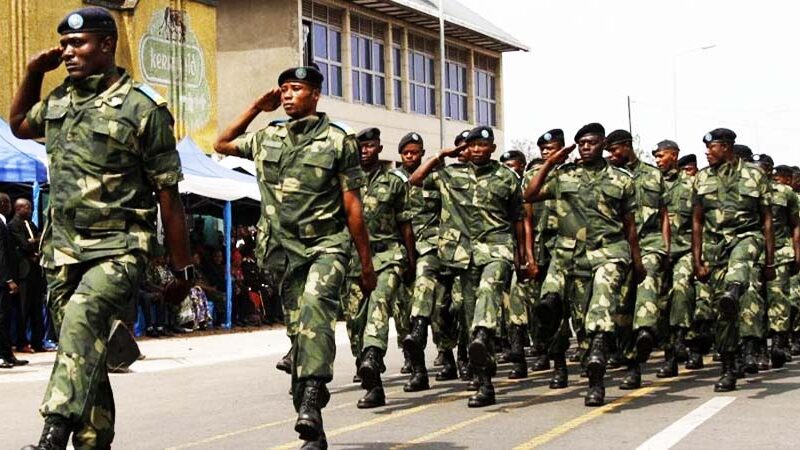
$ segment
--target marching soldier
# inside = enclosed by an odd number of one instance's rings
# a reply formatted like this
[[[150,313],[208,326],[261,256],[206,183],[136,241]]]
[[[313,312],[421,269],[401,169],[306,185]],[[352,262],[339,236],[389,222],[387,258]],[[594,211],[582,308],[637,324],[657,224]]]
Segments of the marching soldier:
[[[697,161],[696,155],[692,154],[681,157],[678,161],[678,168],[686,172],[693,177],[697,174],[698,170]]]
[[[715,386],[715,392],[734,391],[737,377],[735,363],[740,337],[744,343],[745,369],[749,371],[757,370],[755,363],[755,352],[760,338],[759,331],[763,310],[763,301],[756,290],[762,271],[758,261],[764,251],[764,275],[768,282],[775,278],[774,251],[770,190],[766,176],[762,171],[737,157],[733,151],[736,134],[728,129],[720,128],[707,133],[702,140],[706,144],[709,167],[699,171],[693,186],[693,220],[692,249],[695,275],[716,313],[716,346],[722,360],[722,374]]]
[[[297,310],[297,335],[294,343],[292,363],[292,389],[294,405],[298,415],[295,427],[306,448],[327,448],[321,412],[331,398],[326,385],[332,380],[335,351],[334,328],[350,257],[351,238],[361,264],[361,288],[365,297],[374,290],[377,282],[372,262],[368,232],[363,217],[359,189],[364,183],[364,174],[359,164],[358,145],[354,133],[349,128],[332,123],[328,115],[317,111],[323,77],[316,67],[296,67],[282,72],[278,78],[278,85],[259,98],[226,128],[215,143],[215,150],[220,153],[245,157],[255,161],[262,200],[260,230],[264,233],[263,258],[279,279],[285,280],[281,287],[281,297]],[[260,113],[273,111],[282,106],[290,121],[274,121],[261,130],[246,133],[247,128]]]
[[[159,207],[177,279],[176,293],[187,293],[195,273],[190,261],[184,213],[177,185],[183,176],[172,127],[173,121],[164,99],[149,86],[135,82],[127,72],[116,65],[117,27],[112,15],[104,8],[90,7],[71,12],[59,23],[60,46],[41,52],[30,61],[11,108],[10,125],[15,136],[26,139],[44,138],[50,162],[51,201],[42,240],[41,262],[48,282],[48,304],[59,339],[58,351],[40,411],[46,420],[38,446],[27,448],[64,449],[71,433],[75,449],[110,448],[114,437],[115,405],[107,372],[108,342],[113,321],[126,318],[133,305],[149,252],[155,248],[156,215]],[[63,63],[69,75],[56,89],[40,100],[43,76]]]
[[[585,406],[599,406],[604,404],[605,393],[604,378],[610,345],[615,328],[612,315],[620,300],[620,293],[629,267],[633,266],[635,282],[640,282],[644,276],[634,217],[636,202],[633,180],[628,172],[608,164],[602,157],[606,132],[600,123],[592,123],[581,128],[575,136],[580,156],[579,162],[565,164],[548,177],[556,166],[564,162],[575,145],[560,149],[550,156],[525,190],[525,200],[535,202],[557,198],[559,237],[556,243],[556,252],[543,285],[539,311],[550,310],[549,316],[560,321],[564,329],[563,301],[568,296],[576,295],[565,290],[569,283],[568,277],[578,274],[588,278],[586,287],[581,283],[576,289],[583,298],[576,296],[577,301],[586,301],[584,328],[591,343],[586,364],[589,380],[589,390],[585,398]],[[562,265],[565,261],[569,264],[566,268]]]

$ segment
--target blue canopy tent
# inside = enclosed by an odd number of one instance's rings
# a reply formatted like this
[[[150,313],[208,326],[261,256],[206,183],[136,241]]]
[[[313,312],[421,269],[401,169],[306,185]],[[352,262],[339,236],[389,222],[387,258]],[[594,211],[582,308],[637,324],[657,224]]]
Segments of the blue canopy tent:
[[[208,198],[224,201],[223,214],[225,245],[226,275],[226,290],[227,308],[226,327],[230,329],[232,318],[232,298],[233,294],[231,268],[232,201],[247,198],[260,202],[260,195],[255,177],[226,168],[214,161],[199,148],[191,138],[186,137],[177,146],[181,161],[184,176],[184,180],[179,185],[179,192],[198,195]]]
[[[12,135],[9,124],[0,118],[0,182],[17,183],[33,183],[33,208],[34,214],[32,219],[35,224],[39,225],[38,207],[40,202],[40,184],[47,182],[47,157],[45,149],[42,145],[30,140],[21,140]]]

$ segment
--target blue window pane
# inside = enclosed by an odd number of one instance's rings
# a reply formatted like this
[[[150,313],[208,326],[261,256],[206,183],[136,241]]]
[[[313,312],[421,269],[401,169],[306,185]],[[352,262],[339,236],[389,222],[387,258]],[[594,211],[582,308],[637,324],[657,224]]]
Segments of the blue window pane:
[[[393,55],[394,75],[400,78],[401,74],[401,49],[397,48],[393,48],[394,57]]]
[[[401,80],[394,80],[394,106],[399,109],[402,108],[403,103],[402,100],[402,84]]]
[[[320,71],[325,77],[326,81],[328,78],[328,65],[325,63],[318,60],[315,60],[315,62],[318,66]],[[328,88],[328,84],[327,82],[323,82],[322,84],[322,88],[321,93],[325,95],[329,94]]]
[[[353,67],[359,67],[358,62],[358,40],[356,36],[352,36],[351,39],[351,63]]]
[[[385,105],[385,78],[375,76],[375,104],[380,105]]]
[[[462,95],[460,105],[461,116],[461,120],[468,120],[467,105],[467,97]]]
[[[428,100],[428,108],[427,113],[430,114],[435,114],[435,91],[432,89],[425,89],[427,90]]]
[[[466,93],[467,89],[466,88],[466,68],[461,67],[458,73],[458,90],[461,92]]]
[[[327,40],[327,29],[323,26],[315,23],[313,26],[313,32],[314,54],[316,57],[325,58],[327,59],[328,55],[327,48],[328,45]]]
[[[340,97],[342,96],[342,92],[341,67],[335,66],[330,66],[330,75],[331,95],[335,96]]]
[[[362,74],[361,79],[361,84],[362,90],[365,94],[364,101],[371,104],[373,103],[373,94],[372,75],[368,74]]]
[[[331,30],[329,33],[329,59],[334,61],[341,62],[341,36],[340,32]]]
[[[496,99],[496,97],[495,77],[491,76],[488,77],[489,81],[488,86],[487,98],[494,100]]]
[[[352,71],[352,78],[353,100],[356,101],[360,101],[361,99],[360,85],[358,81],[359,79],[359,73],[356,71]]]
[[[380,73],[385,73],[384,48],[383,44],[375,43],[373,46],[373,56],[374,70]]]
[[[425,114],[425,108],[426,103],[425,94],[425,88],[420,86],[414,86],[415,95],[414,106],[414,111]]]
[[[412,79],[416,81],[423,82],[425,81],[425,77],[424,58],[421,54],[416,54],[416,52],[413,56],[414,66]]]

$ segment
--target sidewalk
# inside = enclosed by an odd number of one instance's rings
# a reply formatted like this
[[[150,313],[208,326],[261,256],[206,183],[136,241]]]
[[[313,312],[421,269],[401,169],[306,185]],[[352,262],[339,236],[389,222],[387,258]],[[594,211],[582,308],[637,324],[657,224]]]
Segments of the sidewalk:
[[[136,373],[146,373],[185,368],[212,365],[226,362],[272,356],[275,360],[289,349],[289,343],[284,327],[254,331],[247,331],[208,335],[190,335],[165,338],[140,340],[138,344],[145,359],[138,361],[131,366],[131,372],[126,374],[111,374],[112,377],[121,376],[129,376]],[[17,358],[30,360],[30,364],[12,369],[0,370],[0,383],[16,383],[48,380],[56,352],[32,354],[17,354]],[[348,343],[344,322],[338,322],[336,330],[337,346]]]

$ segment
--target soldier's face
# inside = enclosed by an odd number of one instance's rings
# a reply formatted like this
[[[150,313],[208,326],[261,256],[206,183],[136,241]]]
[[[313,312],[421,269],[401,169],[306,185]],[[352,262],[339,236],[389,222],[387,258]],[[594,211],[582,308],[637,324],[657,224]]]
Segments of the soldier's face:
[[[0,214],[6,216],[10,213],[11,209],[10,199],[6,196],[2,196],[1,198],[0,196]]]
[[[671,170],[677,166],[678,152],[674,150],[668,149],[658,150],[655,154],[655,159],[657,167],[663,172]]]
[[[514,159],[515,160],[508,160],[504,162],[505,165],[516,172],[519,176],[522,176],[524,172],[524,165],[522,161]]]
[[[580,158],[580,163],[589,163],[597,161],[601,159],[604,145],[604,137],[598,135],[591,134],[581,137],[577,142]]]
[[[103,73],[108,67],[109,61],[113,61],[113,55],[115,48],[115,37],[94,33],[71,33],[63,35],[60,39],[60,45],[62,49],[62,59],[71,80],[81,80],[92,75]]]
[[[784,172],[776,172],[773,176],[773,181],[780,184],[788,186],[792,186],[792,175],[788,173]]]
[[[697,174],[698,170],[697,165],[692,163],[688,164],[687,164],[682,168],[684,172],[691,176],[695,176]]]
[[[306,117],[315,113],[317,104],[320,96],[320,90],[312,87],[307,84],[299,82],[286,82],[280,86],[281,92],[281,103],[285,113],[294,119]]]
[[[615,144],[608,147],[607,150],[609,153],[609,162],[613,165],[617,167],[622,167],[626,165],[630,162],[632,150],[628,144]]]
[[[405,145],[400,153],[402,165],[406,170],[413,171],[420,165],[425,152],[420,144],[414,142]]]
[[[495,151],[496,145],[489,141],[485,140],[475,140],[469,144],[470,158],[473,164],[480,165],[487,164],[491,159],[491,154]]]
[[[23,219],[29,219],[31,216],[31,204],[28,200],[20,199],[16,201],[14,206],[15,214]]]
[[[540,149],[541,157],[545,159],[549,158],[550,155],[554,152],[560,150],[564,146],[559,142],[548,142],[539,147]]]
[[[360,143],[360,162],[362,167],[372,167],[379,162],[378,156],[383,148],[379,140],[371,140]]]
[[[471,151],[470,147],[466,147],[458,156],[457,158],[459,162],[464,163],[470,161],[471,157]],[[457,144],[457,146],[463,144],[463,140]]]
[[[721,164],[727,160],[732,152],[731,146],[726,143],[718,142],[712,142],[707,144],[706,156],[710,167],[714,167]]]

